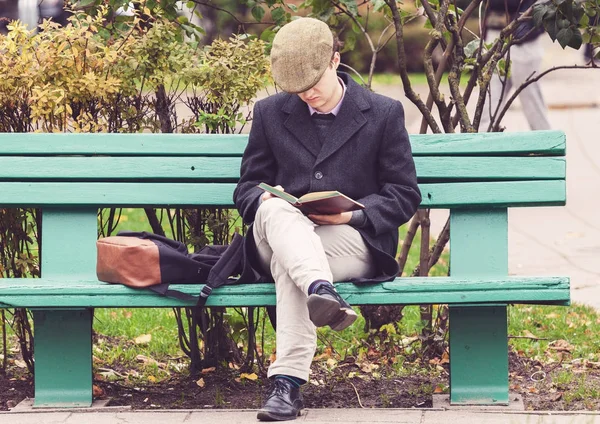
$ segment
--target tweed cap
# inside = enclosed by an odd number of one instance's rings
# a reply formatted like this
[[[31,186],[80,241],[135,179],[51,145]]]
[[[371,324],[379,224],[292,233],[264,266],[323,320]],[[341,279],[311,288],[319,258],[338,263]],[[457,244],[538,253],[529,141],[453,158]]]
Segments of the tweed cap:
[[[276,35],[273,41],[271,52],[271,69],[275,83],[283,90],[290,93],[299,93],[307,90],[317,84],[330,63],[333,52],[333,35],[327,24],[319,20],[311,18],[300,18],[283,26]]]

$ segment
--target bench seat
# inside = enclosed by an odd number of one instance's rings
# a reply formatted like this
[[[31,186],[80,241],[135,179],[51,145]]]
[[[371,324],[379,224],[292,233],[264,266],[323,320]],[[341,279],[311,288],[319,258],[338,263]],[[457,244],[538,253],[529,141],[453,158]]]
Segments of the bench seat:
[[[336,284],[340,294],[352,305],[387,304],[437,304],[446,303],[450,305],[527,303],[569,305],[569,279],[565,277],[508,277],[501,279],[466,279],[447,277],[415,277],[411,278],[398,278],[393,281],[371,285],[357,285],[349,283]],[[105,283],[94,280],[77,280],[71,281],[47,279],[13,279],[3,283],[0,295],[0,308],[24,307],[29,308],[43,307],[52,308],[102,307],[178,307],[193,306],[194,302],[159,296],[148,289],[134,289],[122,285]],[[207,306],[263,306],[276,304],[274,285],[269,283],[256,283],[225,286],[215,289],[208,300]],[[169,288],[197,296],[203,285],[188,284],[171,285]]]

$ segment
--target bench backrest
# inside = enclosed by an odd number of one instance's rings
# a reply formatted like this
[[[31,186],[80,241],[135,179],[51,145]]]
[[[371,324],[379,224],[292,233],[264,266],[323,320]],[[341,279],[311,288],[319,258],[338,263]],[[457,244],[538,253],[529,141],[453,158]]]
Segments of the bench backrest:
[[[111,134],[0,134],[0,207],[42,207],[42,277],[47,278],[95,278],[97,211],[99,207],[209,206],[233,207],[232,194],[239,175],[240,160],[247,141],[247,135]],[[561,205],[565,204],[565,136],[561,131],[544,132],[436,135],[414,135],[411,139],[423,201],[421,207],[453,209],[451,266],[453,275],[507,275],[507,206]]]
[[[174,206],[232,206],[232,193],[239,175],[240,160],[247,141],[247,135],[121,134],[0,134],[0,207],[106,207],[110,206],[137,207],[165,205]],[[423,198],[422,207],[435,208],[527,206],[538,205],[564,205],[566,196],[565,179],[565,134],[559,131],[540,131],[524,133],[505,133],[413,135],[411,141]]]

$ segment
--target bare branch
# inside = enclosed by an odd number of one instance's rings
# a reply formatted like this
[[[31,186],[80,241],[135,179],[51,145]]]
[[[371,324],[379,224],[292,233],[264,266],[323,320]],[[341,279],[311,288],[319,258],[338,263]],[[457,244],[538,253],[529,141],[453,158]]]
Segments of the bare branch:
[[[498,130],[498,126],[504,117],[504,116],[518,95],[528,86],[538,81],[543,77],[551,72],[558,70],[565,69],[599,69],[598,67],[592,66],[568,65],[564,66],[558,66],[548,69],[540,74],[536,77],[533,77],[533,74],[517,89],[509,99],[499,115],[497,121],[492,128],[493,132]]]
[[[403,26],[396,2],[395,0],[384,0],[391,10],[396,31],[397,51],[399,62],[400,74],[406,95],[417,107],[432,129],[433,133],[442,133],[434,118],[429,108],[427,108],[418,94],[416,94],[411,85],[406,66],[406,54],[404,46]]]

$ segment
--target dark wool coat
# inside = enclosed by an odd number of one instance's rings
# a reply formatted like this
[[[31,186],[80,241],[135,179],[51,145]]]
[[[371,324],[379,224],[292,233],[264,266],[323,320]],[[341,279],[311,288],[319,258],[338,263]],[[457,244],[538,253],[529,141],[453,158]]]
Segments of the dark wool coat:
[[[246,223],[253,223],[263,190],[256,186],[261,182],[281,186],[288,192],[298,197],[309,192],[329,190],[337,190],[365,205],[366,224],[358,229],[373,254],[379,270],[377,277],[368,281],[386,281],[394,278],[399,270],[395,258],[398,242],[398,228],[412,217],[421,201],[409,139],[405,126],[403,107],[400,102],[371,92],[354,82],[347,74],[339,73],[347,88],[341,107],[326,136],[322,147],[307,106],[297,95],[285,93],[276,94],[256,103],[248,143],[242,160],[240,180],[234,193],[235,204]],[[246,248],[247,254],[257,269],[256,252],[250,230]]]

